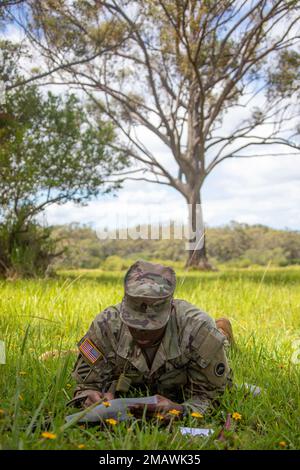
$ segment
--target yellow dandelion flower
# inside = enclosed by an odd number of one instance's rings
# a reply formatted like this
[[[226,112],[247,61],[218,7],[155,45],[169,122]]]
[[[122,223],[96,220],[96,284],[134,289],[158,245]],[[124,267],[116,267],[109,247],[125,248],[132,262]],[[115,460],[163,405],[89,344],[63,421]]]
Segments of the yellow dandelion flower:
[[[165,416],[160,413],[157,413],[155,416],[156,418],[160,420],[164,420],[165,418]]]
[[[170,411],[169,409],[169,414],[171,414],[175,416],[177,416],[181,413],[180,411],[175,409],[171,409]]]
[[[200,412],[192,412],[191,415],[192,417],[199,418],[199,419],[204,417],[203,416]]]
[[[84,444],[80,444],[76,447],[78,447],[78,449],[82,449],[86,447]]]
[[[117,420],[116,420],[112,418],[109,418],[105,420],[106,422],[114,426],[115,425],[117,424]]]
[[[288,444],[284,441],[280,441],[279,444],[279,445],[281,448],[285,448],[287,445]]]
[[[110,407],[111,405],[112,404],[108,401],[103,401],[102,404],[103,405],[106,407]]]
[[[48,439],[52,439],[52,440],[57,438],[57,435],[53,433],[49,432],[43,432],[42,435],[43,438]]]
[[[232,415],[232,418],[237,421],[242,419],[242,415],[240,413],[236,412],[235,411]]]

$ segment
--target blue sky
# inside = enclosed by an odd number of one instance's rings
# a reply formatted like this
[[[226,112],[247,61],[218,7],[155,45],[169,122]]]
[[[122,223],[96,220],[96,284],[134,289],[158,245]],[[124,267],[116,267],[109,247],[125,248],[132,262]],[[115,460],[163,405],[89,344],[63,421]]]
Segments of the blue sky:
[[[252,224],[256,223],[268,225],[275,228],[287,228],[300,231],[300,156],[285,156],[283,157],[267,157],[244,159],[232,159],[222,162],[207,178],[202,190],[202,198],[204,217],[205,222],[212,227],[225,224],[232,220]],[[54,205],[45,210],[44,218],[50,224],[59,224],[75,222],[90,224],[96,228],[114,228],[116,214],[127,214],[128,225],[153,221],[165,222],[170,219],[186,222],[187,212],[185,201],[182,196],[173,189],[166,186],[141,182],[128,181],[116,196],[104,196],[92,201],[86,207],[78,207],[71,203],[61,206]],[[168,168],[172,169],[172,164],[164,146],[158,142],[153,142],[151,150],[162,160],[166,159]],[[14,27],[10,27],[5,33],[5,37],[12,40],[20,39],[19,31]],[[144,140],[150,139],[145,133]],[[140,136],[143,140],[143,130]]]
[[[270,157],[228,160],[220,164],[205,182],[202,193],[202,203],[205,222],[211,226],[223,225],[233,220],[240,222],[252,224],[258,223],[268,225],[275,228],[287,228],[300,231],[300,157],[290,156],[288,157]],[[117,216],[124,221],[126,213],[129,226],[139,223],[155,222],[159,221],[164,222],[170,219],[186,222],[187,212],[185,201],[181,195],[171,188],[150,183],[130,181],[124,184],[124,188],[117,193],[116,197],[111,196],[101,197],[97,200],[92,201],[85,207],[78,207],[71,203],[61,207],[51,206],[46,212],[47,221],[52,224],[60,223],[77,222],[90,224],[96,228],[113,228]]]

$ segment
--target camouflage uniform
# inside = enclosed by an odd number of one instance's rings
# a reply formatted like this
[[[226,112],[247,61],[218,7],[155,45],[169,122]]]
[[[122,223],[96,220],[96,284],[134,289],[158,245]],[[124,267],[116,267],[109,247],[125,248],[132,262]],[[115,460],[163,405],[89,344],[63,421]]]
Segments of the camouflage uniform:
[[[73,370],[73,376],[78,383],[75,393],[93,389],[102,392],[112,391],[117,394],[139,389],[147,393],[163,395],[175,402],[183,404],[185,408],[203,413],[231,382],[231,373],[224,349],[225,336],[216,328],[214,320],[195,306],[184,300],[172,299],[175,286],[175,274],[173,270],[166,286],[162,286],[158,276],[147,273],[147,278],[142,276],[138,286],[135,281],[131,284],[130,269],[125,278],[125,296],[122,303],[107,308],[95,318],[87,333],[79,343],[80,354]],[[152,363],[149,368],[147,357],[134,340],[127,326],[143,329],[158,329],[162,324],[166,325],[165,332],[156,352]],[[155,265],[139,261],[132,267],[134,272],[140,269],[144,272]],[[135,307],[134,302],[149,301],[150,298],[154,304],[148,313],[148,305],[145,312],[138,309],[139,302]],[[153,283],[149,288],[148,278]],[[156,291],[155,295],[148,295],[153,293],[153,286]],[[159,293],[157,289],[157,283],[160,283]],[[142,288],[148,282],[148,287]]]

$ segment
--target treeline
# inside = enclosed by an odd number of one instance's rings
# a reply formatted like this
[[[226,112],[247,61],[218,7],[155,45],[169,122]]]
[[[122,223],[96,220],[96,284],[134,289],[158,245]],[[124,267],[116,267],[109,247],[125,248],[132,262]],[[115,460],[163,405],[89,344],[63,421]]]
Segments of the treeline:
[[[169,240],[133,239],[120,240],[113,239],[101,240],[97,237],[97,233],[90,227],[77,224],[70,225],[56,226],[52,228],[52,236],[57,242],[59,248],[64,250],[63,254],[55,260],[55,267],[64,268],[102,268],[115,270],[124,269],[136,258],[169,260],[183,264],[186,258],[185,240],[173,239]],[[286,266],[300,263],[300,231],[277,230],[261,225],[251,225],[232,222],[225,226],[213,228],[207,228],[207,248],[210,261],[214,264],[225,264],[229,266],[244,267],[255,265],[263,266],[269,263],[276,266]]]

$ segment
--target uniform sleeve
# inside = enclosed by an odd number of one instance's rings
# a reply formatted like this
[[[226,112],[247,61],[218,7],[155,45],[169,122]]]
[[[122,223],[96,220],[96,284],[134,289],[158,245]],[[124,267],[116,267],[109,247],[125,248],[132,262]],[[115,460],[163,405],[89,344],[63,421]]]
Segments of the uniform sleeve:
[[[113,309],[109,308],[98,315],[94,320],[85,336],[78,342],[79,353],[71,375],[77,383],[74,393],[77,397],[81,391],[84,397],[84,391],[89,390],[94,390],[102,392],[107,392],[114,379],[115,355],[115,348],[116,340],[113,327],[116,313]]]
[[[187,370],[188,380],[184,390],[185,400],[183,404],[187,413],[195,411],[204,414],[212,405],[216,404],[218,399],[224,392],[225,388],[232,386],[232,372],[229,366],[224,347],[224,336],[215,328],[209,327],[207,328],[202,328],[200,333],[193,342],[191,349],[191,359]]]

